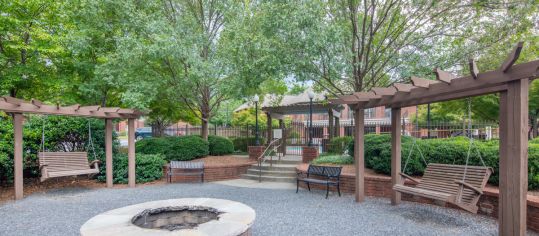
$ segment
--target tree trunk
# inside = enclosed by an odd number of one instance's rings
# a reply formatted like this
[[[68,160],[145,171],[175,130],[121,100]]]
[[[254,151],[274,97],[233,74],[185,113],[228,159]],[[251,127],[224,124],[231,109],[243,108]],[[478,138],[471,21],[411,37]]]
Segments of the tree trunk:
[[[160,137],[164,136],[164,132],[166,128],[166,125],[160,120],[156,120],[151,124],[152,130],[152,137]]]
[[[203,114],[203,118],[202,116],[201,121],[202,125],[201,130],[201,135],[204,140],[208,140],[209,128],[209,124],[207,116]]]

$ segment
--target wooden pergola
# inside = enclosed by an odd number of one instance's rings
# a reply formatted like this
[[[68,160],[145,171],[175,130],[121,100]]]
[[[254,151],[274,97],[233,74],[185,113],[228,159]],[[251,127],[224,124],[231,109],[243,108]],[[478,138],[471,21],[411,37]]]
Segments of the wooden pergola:
[[[135,187],[135,148],[134,121],[140,117],[142,113],[136,110],[111,107],[90,106],[70,105],[72,106],[48,105],[34,99],[27,101],[7,96],[0,97],[0,110],[13,115],[14,139],[14,176],[15,200],[23,199],[23,119],[24,121],[23,113],[85,117],[105,119],[105,145],[106,167],[106,186],[110,188],[113,186],[112,144],[112,136],[113,128],[112,119],[128,119],[128,187]]]
[[[348,95],[344,95],[330,101],[336,104],[348,104],[355,111],[355,150],[354,155],[356,171],[355,196],[357,202],[364,202],[364,109],[381,106],[391,107],[392,160],[391,167],[391,176],[393,185],[400,183],[401,159],[401,108],[405,107],[464,98],[494,93],[500,93],[500,105],[499,120],[500,130],[499,189],[499,235],[526,235],[526,222],[528,175],[528,135],[528,95],[529,83],[539,76],[539,60],[514,65],[522,49],[523,43],[519,42],[514,48],[507,58],[498,69],[480,73],[473,59],[469,59],[470,75],[458,77],[448,72],[438,69],[434,70],[437,80],[428,80],[415,77],[411,78],[411,84],[396,83],[389,87],[374,88],[367,92],[358,92]],[[391,200],[392,205],[400,204],[401,194],[393,190]]]

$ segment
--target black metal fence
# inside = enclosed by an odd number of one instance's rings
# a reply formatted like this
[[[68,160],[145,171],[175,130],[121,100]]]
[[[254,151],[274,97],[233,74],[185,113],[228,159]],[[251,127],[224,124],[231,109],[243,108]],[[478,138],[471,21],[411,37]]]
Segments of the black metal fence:
[[[428,123],[421,123],[417,124],[403,120],[402,131],[403,135],[421,138],[445,138],[459,136],[470,135],[480,139],[494,139],[498,138],[498,124],[491,122],[474,122],[469,129],[467,122],[440,122],[436,121]],[[313,122],[312,129],[312,145],[319,146],[320,152],[326,152],[329,142],[330,137],[345,136],[354,136],[355,130],[355,126],[353,120],[340,121],[339,127],[330,128],[328,122]],[[296,121],[285,123],[282,135],[285,142],[285,152],[289,155],[301,155],[302,146],[308,145],[309,141],[309,127],[308,122]],[[256,137],[256,127],[252,125],[230,127],[230,126],[209,126],[209,134],[230,138],[245,137]],[[370,134],[374,133],[379,134],[389,134],[391,129],[391,122],[383,120],[368,121],[368,119],[365,123],[365,133]],[[172,136],[195,135],[201,135],[201,126],[174,126],[166,129],[165,133]],[[258,136],[268,141],[269,135],[273,135],[273,129],[282,129],[275,124],[269,134],[266,124],[259,124],[258,131]],[[329,135],[332,128],[333,130],[333,135]]]

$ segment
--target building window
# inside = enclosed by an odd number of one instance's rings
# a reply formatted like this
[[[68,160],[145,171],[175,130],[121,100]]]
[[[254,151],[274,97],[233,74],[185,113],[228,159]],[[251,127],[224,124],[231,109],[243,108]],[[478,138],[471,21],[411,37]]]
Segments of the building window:
[[[375,118],[376,116],[376,109],[374,108],[367,108],[369,109],[365,109],[365,118],[369,119],[370,118]]]
[[[384,112],[384,117],[389,118],[391,117],[391,108],[386,108]]]

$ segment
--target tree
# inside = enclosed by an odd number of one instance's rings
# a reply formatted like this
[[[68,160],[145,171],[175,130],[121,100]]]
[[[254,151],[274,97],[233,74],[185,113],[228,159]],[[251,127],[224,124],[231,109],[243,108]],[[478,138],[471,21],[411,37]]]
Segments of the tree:
[[[14,97],[27,98],[31,96],[47,96],[47,92],[59,85],[61,76],[58,72],[58,66],[62,63],[62,59],[65,55],[65,50],[59,42],[65,31],[61,26],[63,18],[56,15],[61,7],[62,2],[39,0],[0,0],[0,93],[7,94]]]
[[[318,87],[335,95],[364,91],[377,86],[385,86],[394,81],[403,80],[412,75],[432,77],[432,69],[436,66],[456,72],[465,66],[467,57],[493,45],[499,45],[506,41],[508,36],[529,26],[531,20],[529,14],[534,11],[534,1],[507,3],[492,3],[484,1],[404,1],[400,0],[378,1],[357,0],[343,1],[318,1],[285,2],[280,1],[263,4],[262,8],[268,12],[259,15],[266,20],[260,20],[282,27],[269,32],[277,39],[275,45],[280,45],[289,55],[290,67],[297,79],[314,81]]]

